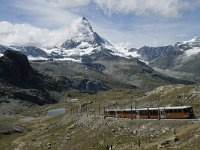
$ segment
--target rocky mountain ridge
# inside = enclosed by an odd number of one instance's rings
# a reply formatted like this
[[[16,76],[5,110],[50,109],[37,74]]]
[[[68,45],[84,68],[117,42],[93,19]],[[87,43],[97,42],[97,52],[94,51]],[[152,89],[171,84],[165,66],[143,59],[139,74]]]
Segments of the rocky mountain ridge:
[[[196,37],[188,41],[178,42],[176,44],[172,45],[155,47],[151,47],[145,46],[139,49],[132,48],[128,51],[133,52],[139,54],[139,57],[143,59],[145,63],[146,63],[151,67],[160,72],[173,77],[191,80],[199,82],[200,81],[199,74],[199,69],[200,63],[199,65],[200,53],[200,37]]]
[[[3,52],[8,49],[13,49],[19,51],[28,56],[29,60],[45,60],[44,63],[38,63],[35,67],[39,71],[43,70],[43,72],[52,75],[56,80],[59,79],[59,83],[63,84],[68,83],[70,88],[78,89],[84,92],[97,92],[105,89],[109,89],[110,86],[104,84],[109,82],[110,85],[117,82],[121,85],[127,85],[131,87],[136,87],[148,90],[152,89],[156,87],[164,84],[177,83],[189,84],[194,82],[188,82],[184,80],[178,80],[159,73],[154,70],[138,59],[138,57],[146,61],[159,60],[157,59],[161,57],[168,56],[165,58],[173,58],[180,55],[184,53],[184,52],[178,49],[173,49],[173,46],[162,47],[156,49],[144,47],[139,50],[136,49],[125,52],[123,49],[122,52],[100,36],[95,32],[93,30],[91,25],[86,18],[83,17],[77,20],[75,27],[76,31],[71,38],[66,40],[60,47],[42,48],[38,48],[34,46],[19,46],[15,45],[5,46],[0,46],[0,52]],[[66,61],[66,64],[64,61],[63,66],[67,67],[68,66],[74,68],[67,68],[68,71],[64,77],[66,80],[62,78],[65,70],[55,68],[61,66],[62,62],[60,60]],[[51,70],[49,69],[54,63],[56,67]],[[95,88],[90,88],[88,91],[86,87],[93,87],[96,86]],[[68,63],[72,63],[70,62],[75,63],[70,66]],[[48,67],[44,70],[43,66]],[[88,86],[89,83],[92,86]],[[78,67],[80,69],[77,71]],[[73,73],[73,76],[70,75]],[[69,74],[69,70],[71,71]]]
[[[128,59],[134,58],[138,58],[138,59],[150,64],[151,67],[157,67],[161,69],[170,69],[175,66],[173,64],[178,61],[183,61],[186,59],[194,59],[191,57],[198,55],[200,52],[200,36],[188,41],[178,42],[174,45],[163,46],[155,47],[151,47],[145,46],[138,49],[134,48],[129,49],[119,48],[116,47],[96,33],[89,22],[85,17],[80,17],[74,25],[75,31],[72,36],[72,37],[63,42],[60,46],[56,46],[48,48],[39,47],[26,45],[10,45],[6,46],[4,45],[0,45],[0,53],[2,53],[8,49],[11,49],[19,51],[28,56],[29,60],[65,60],[70,61],[81,62],[83,56],[92,55],[100,53],[107,53],[107,55],[110,55],[124,57]],[[158,66],[155,64],[159,64]]]

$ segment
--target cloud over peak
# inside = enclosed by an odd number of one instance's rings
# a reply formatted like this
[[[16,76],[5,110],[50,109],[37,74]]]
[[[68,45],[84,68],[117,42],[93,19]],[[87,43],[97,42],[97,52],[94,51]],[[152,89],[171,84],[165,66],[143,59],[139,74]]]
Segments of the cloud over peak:
[[[58,45],[62,44],[60,43],[67,39],[70,34],[69,35],[69,30],[68,28],[53,30],[51,30],[44,28],[35,27],[28,24],[12,24],[8,22],[2,21],[4,22],[0,22],[0,44],[4,44],[8,45],[11,44],[30,45],[46,47]]]
[[[83,17],[79,17],[72,22],[71,26],[63,28],[57,29],[51,29],[36,27],[29,24],[14,24],[4,21],[0,22],[0,44],[4,45],[10,45],[14,44],[21,45],[32,45],[42,47],[46,47],[59,46],[65,41],[74,35],[83,25],[81,24],[82,18]]]
[[[55,7],[79,7],[84,6],[89,4],[91,0],[46,0],[46,1],[50,6]]]
[[[77,27],[74,25],[70,26],[74,19],[81,15],[88,17],[92,23],[95,31],[113,43],[125,42],[129,41],[130,45],[138,47],[145,45],[151,45],[155,42],[155,45],[170,44],[179,40],[185,40],[194,36],[199,36],[199,30],[200,0],[123,0],[27,0],[18,0],[16,1],[6,0],[1,1],[0,10],[0,43],[13,44],[28,44],[40,46],[46,46],[59,45],[70,36]],[[5,20],[8,22],[1,22],[1,21]],[[18,24],[20,23],[26,23],[24,24]]]

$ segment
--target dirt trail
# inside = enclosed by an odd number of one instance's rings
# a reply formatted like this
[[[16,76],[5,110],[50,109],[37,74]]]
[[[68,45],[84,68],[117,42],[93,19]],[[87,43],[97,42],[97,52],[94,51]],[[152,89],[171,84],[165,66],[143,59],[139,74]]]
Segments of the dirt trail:
[[[175,136],[172,131],[169,135],[166,135],[165,139],[160,138],[157,140],[153,142],[146,144],[143,146],[145,150],[146,149],[150,148],[156,146],[157,146],[164,140],[174,140],[172,139],[176,137],[181,138],[183,138],[191,134],[188,133],[192,133],[190,132],[199,128],[199,124],[197,123],[195,123],[187,126],[185,126],[178,128],[176,132],[177,132]]]
[[[36,120],[35,120],[33,124],[32,128],[34,128],[34,130],[28,132],[26,135],[18,137],[18,138],[13,141],[11,145],[15,145],[16,147],[15,146],[14,150],[20,150],[24,149],[24,145],[25,147],[26,145],[30,140],[31,142],[32,137],[33,137],[38,134],[40,134],[46,131],[44,130],[47,128],[48,124],[42,123],[40,122],[46,118],[41,118]],[[31,123],[31,119],[30,122],[28,123]],[[27,120],[26,124],[28,122]]]

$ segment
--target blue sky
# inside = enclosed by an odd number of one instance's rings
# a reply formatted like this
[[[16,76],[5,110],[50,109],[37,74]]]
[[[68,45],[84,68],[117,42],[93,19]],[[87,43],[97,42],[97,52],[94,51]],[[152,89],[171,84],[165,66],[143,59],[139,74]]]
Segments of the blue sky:
[[[37,41],[47,42],[53,40],[53,33],[55,33],[56,41],[63,40],[63,38],[59,38],[59,36],[66,38],[70,35],[68,28],[74,20],[81,16],[85,16],[89,20],[92,25],[94,30],[109,41],[115,45],[131,47],[141,47],[145,45],[151,46],[155,46],[173,44],[178,41],[188,40],[192,38],[200,35],[200,0],[0,0],[0,43],[12,43],[17,44],[21,42],[26,43],[37,43]],[[67,32],[61,34],[62,30]],[[43,40],[45,38],[48,40]]]

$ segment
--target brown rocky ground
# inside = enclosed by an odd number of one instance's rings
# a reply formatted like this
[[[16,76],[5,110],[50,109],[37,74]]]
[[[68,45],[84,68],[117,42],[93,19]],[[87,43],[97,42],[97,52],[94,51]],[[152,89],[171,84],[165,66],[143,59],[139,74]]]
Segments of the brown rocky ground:
[[[28,112],[38,113],[38,116],[27,116],[20,114],[1,115],[0,120],[0,131],[7,129],[8,130],[12,129],[17,126],[18,128],[13,132],[9,134],[0,134],[0,149],[31,150],[39,149],[82,150],[101,150],[112,149],[116,150],[145,149],[151,150],[156,149],[177,149],[186,150],[191,149],[198,150],[200,147],[200,121],[196,120],[133,120],[121,118],[103,118],[102,114],[104,106],[117,107],[121,107],[130,106],[134,101],[138,101],[138,105],[141,106],[149,105],[150,101],[152,106],[156,103],[158,95],[159,95],[161,105],[174,105],[180,101],[183,105],[192,105],[197,116],[199,115],[199,108],[200,100],[198,92],[199,90],[199,85],[186,86],[180,85],[171,85],[154,89],[156,90],[146,93],[137,89],[114,89],[96,94],[78,93],[80,92],[73,91],[65,93],[66,97],[57,104],[40,106],[41,107],[30,107]],[[56,108],[65,108],[66,112],[63,114],[56,116],[47,116],[47,110]],[[80,106],[84,106],[81,113]],[[100,116],[99,113],[99,106],[100,108]],[[175,129],[176,135],[174,132]]]

